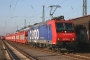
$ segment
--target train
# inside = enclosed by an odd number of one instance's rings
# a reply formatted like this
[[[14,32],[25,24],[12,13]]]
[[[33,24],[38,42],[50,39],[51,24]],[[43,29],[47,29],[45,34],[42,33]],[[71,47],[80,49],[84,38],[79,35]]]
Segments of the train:
[[[63,48],[68,49],[69,48],[73,48],[73,44],[76,40],[76,35],[73,21],[71,20],[66,20],[65,21],[64,16],[57,16],[59,17],[55,17],[51,19],[46,21],[47,22],[36,23],[27,28],[20,30],[12,34],[9,34],[5,36],[5,39],[11,41],[19,43],[30,44],[34,46],[46,48],[53,49],[57,49],[62,50]]]
[[[27,42],[27,37],[28,29],[31,27],[27,26],[29,27],[25,27],[19,30],[18,30],[14,33],[8,34],[5,36],[5,40],[7,40],[19,43],[26,44]]]

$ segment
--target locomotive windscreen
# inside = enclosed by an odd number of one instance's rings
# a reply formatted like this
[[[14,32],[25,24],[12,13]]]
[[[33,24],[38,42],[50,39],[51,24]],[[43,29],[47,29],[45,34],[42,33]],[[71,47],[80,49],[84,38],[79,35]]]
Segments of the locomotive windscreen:
[[[72,23],[63,23],[57,22],[55,23],[56,27],[56,32],[67,31],[74,31],[74,27]]]

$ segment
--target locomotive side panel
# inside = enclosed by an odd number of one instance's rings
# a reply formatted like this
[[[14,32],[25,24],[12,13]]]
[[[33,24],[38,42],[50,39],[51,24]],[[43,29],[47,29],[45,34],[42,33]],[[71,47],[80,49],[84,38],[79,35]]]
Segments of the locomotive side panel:
[[[41,28],[39,30],[40,34],[40,38],[39,36],[40,39],[38,40],[42,40],[39,42],[43,43],[52,44],[52,33],[51,26],[49,25],[43,25],[39,27]]]
[[[39,27],[39,40],[48,40],[48,27],[44,25],[43,25]]]
[[[28,42],[37,42],[39,38],[39,28],[37,27],[31,27],[28,31]]]
[[[28,30],[28,42],[43,43],[47,43],[51,44],[51,40],[52,36],[51,38],[51,32],[50,31],[52,30],[50,30],[48,25],[40,25],[42,26],[33,27]]]
[[[28,42],[33,42],[33,28],[30,28],[28,31]]]

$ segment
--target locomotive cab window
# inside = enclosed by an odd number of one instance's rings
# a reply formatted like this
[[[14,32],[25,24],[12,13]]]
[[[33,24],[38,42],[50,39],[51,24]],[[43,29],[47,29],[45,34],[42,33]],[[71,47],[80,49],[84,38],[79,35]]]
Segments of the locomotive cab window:
[[[56,31],[59,32],[62,30],[64,30],[64,24],[59,22],[57,22],[55,23],[56,27]]]
[[[56,32],[66,31],[70,30],[68,31],[74,31],[74,27],[72,23],[63,23],[57,22],[55,23],[56,27]]]
[[[72,23],[65,23],[65,29],[68,30],[74,30],[74,27]]]

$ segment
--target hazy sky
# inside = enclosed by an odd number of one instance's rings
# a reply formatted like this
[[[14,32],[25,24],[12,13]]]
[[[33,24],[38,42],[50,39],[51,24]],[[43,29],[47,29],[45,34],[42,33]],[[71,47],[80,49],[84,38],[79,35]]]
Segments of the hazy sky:
[[[82,8],[83,0],[0,0],[0,35],[7,33],[12,33],[16,31],[17,29],[17,25],[19,30],[20,28],[24,27],[24,21],[26,18],[26,22],[27,24],[26,25],[37,23],[42,21],[42,7],[44,4],[45,8],[45,20],[46,20],[50,19],[50,15],[48,14],[50,14],[50,10],[51,10],[49,6],[52,5],[60,5],[61,7],[56,10],[53,16],[57,16],[64,15],[65,19],[70,19],[82,16]],[[87,0],[87,14],[90,15],[90,0]]]

